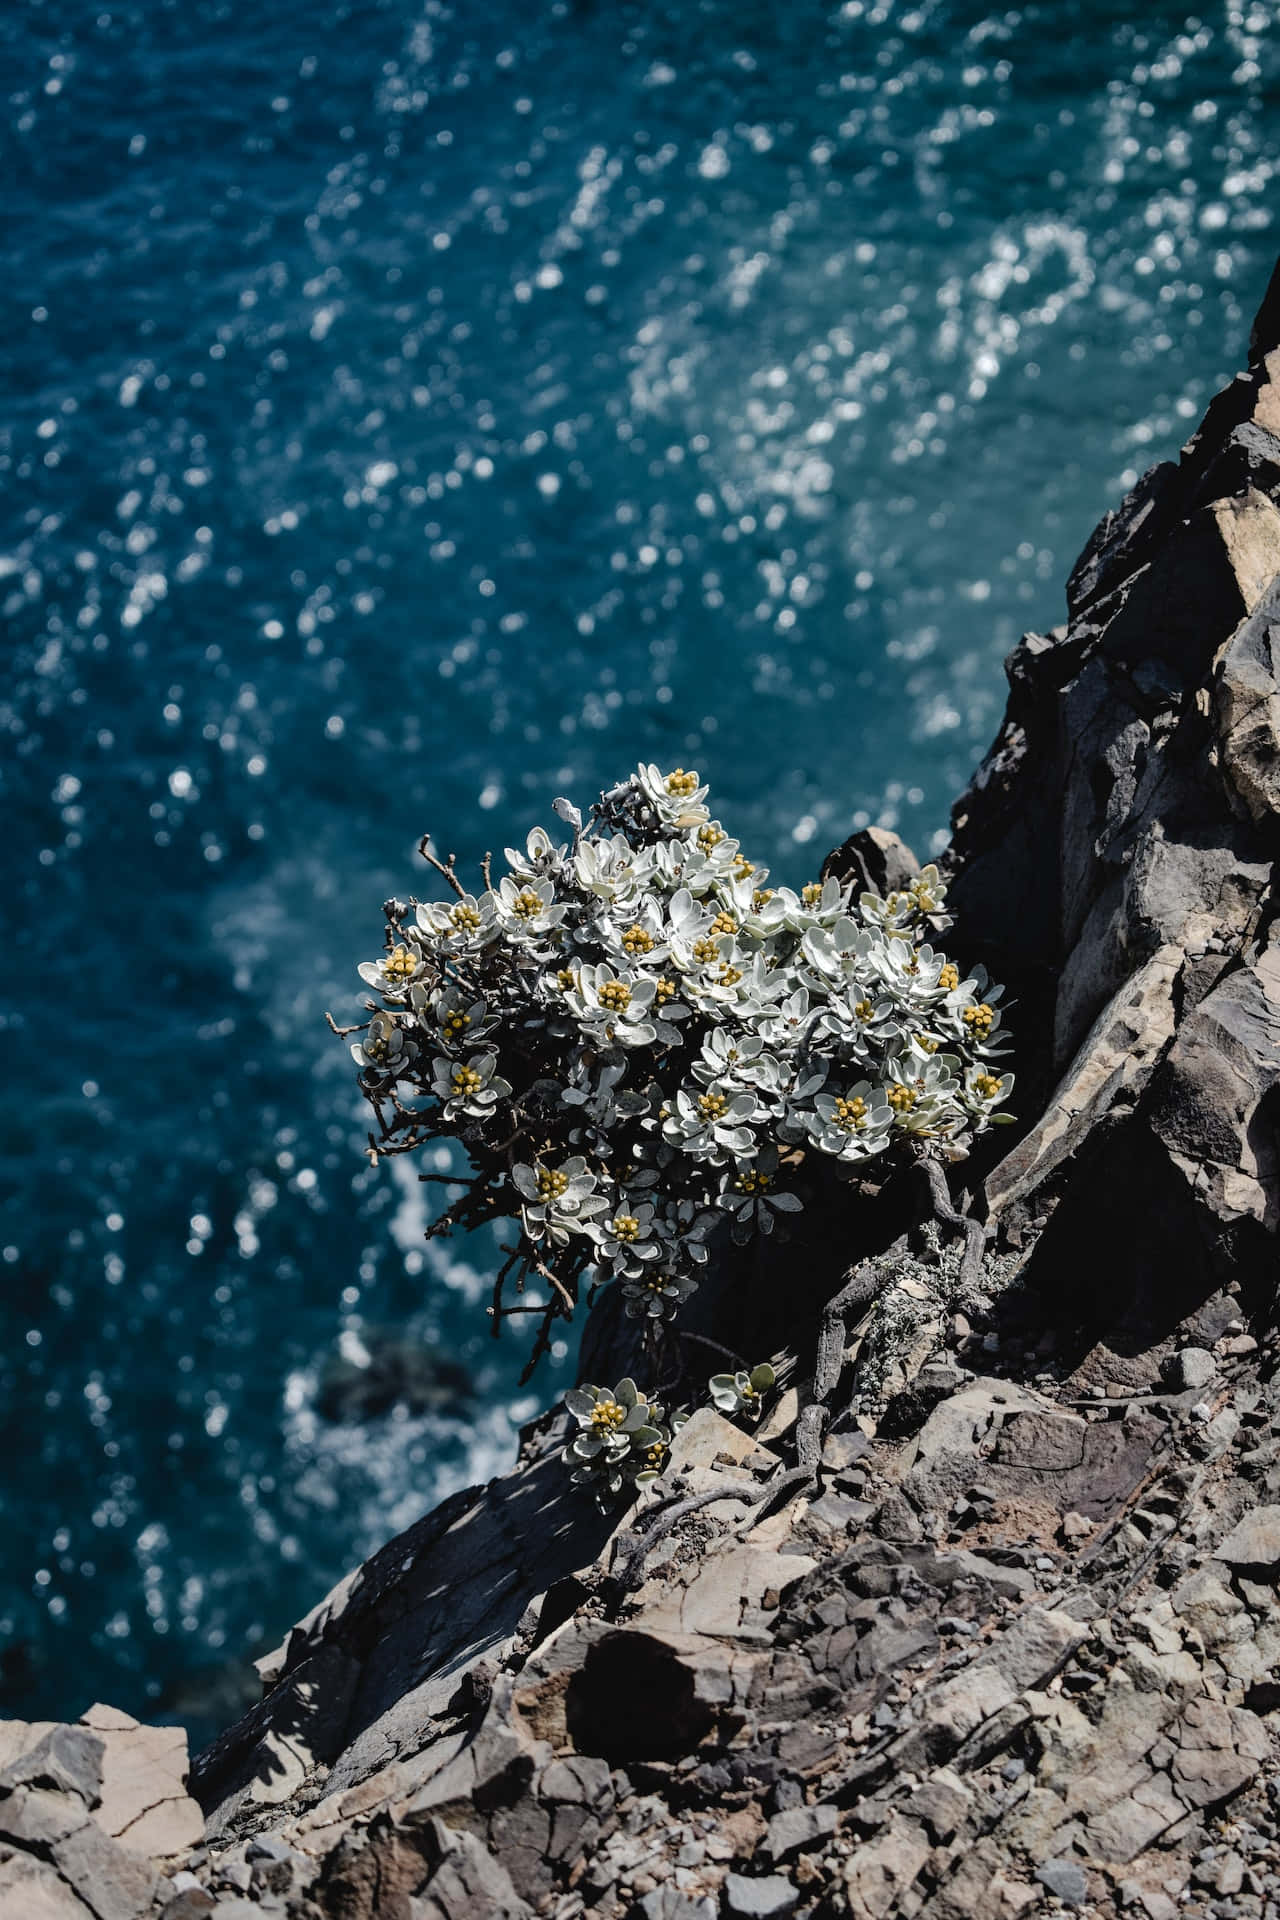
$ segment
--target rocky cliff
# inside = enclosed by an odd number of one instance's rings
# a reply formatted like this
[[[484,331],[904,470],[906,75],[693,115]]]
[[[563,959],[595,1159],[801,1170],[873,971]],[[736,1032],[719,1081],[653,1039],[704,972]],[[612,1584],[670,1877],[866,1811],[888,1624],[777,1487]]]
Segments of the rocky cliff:
[[[743,1285],[785,1301],[781,1394],[755,1434],[701,1411],[679,1435],[668,1474],[620,1521],[601,1520],[566,1483],[556,1414],[530,1428],[511,1474],[456,1496],[350,1575],[263,1665],[263,1702],[196,1760],[187,1798],[175,1739],[95,1708],[78,1728],[0,1728],[0,1912],[9,1917],[349,1920],[815,1915],[1004,1919],[1061,1909],[1150,1920],[1280,1913],[1280,1384],[1275,1307],[1280,1192],[1280,938],[1271,886],[1280,811],[1280,270],[1256,323],[1248,369],[1217,397],[1179,462],[1154,468],[1098,529],[1070,577],[1067,624],[1014,650],[1001,734],[954,814],[951,949],[1012,987],[1023,1126],[1003,1158],[970,1161],[960,1210],[935,1192],[929,1222],[905,1229],[900,1195],[824,1218],[824,1246],[793,1246]],[[832,858],[882,878],[911,857],[885,836],[865,835]],[[592,1331],[592,1371],[609,1373],[617,1329],[604,1317]],[[826,1276],[816,1294],[788,1283],[787,1261]]]

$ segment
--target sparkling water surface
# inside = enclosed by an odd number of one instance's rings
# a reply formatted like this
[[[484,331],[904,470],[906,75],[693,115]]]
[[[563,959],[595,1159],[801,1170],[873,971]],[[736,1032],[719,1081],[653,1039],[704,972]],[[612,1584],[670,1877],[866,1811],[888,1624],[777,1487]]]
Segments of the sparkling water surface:
[[[388,894],[429,891],[413,846],[427,827],[466,861],[521,837],[562,791],[586,801],[640,758],[701,768],[733,833],[795,884],[854,826],[880,820],[927,852],[1002,709],[1001,659],[1024,628],[1060,618],[1064,575],[1099,512],[1180,439],[1239,360],[1274,251],[1278,6],[1036,5],[994,12],[953,0],[420,5],[14,3],[0,12],[6,90],[0,504],[4,870],[0,1005],[9,1077],[0,1136],[4,1441],[0,1713],[74,1715],[95,1697],[208,1734],[237,1708],[244,1666],[355,1561],[450,1490],[507,1462],[515,1428],[563,1384],[568,1357],[517,1394],[518,1345],[488,1341],[482,1307],[489,1247],[421,1242],[425,1193],[407,1162],[372,1171],[349,1059],[322,1014],[352,1017]],[[471,1403],[347,1426],[320,1417],[316,1385],[335,1352],[358,1362],[377,1327],[404,1330],[472,1370]]]

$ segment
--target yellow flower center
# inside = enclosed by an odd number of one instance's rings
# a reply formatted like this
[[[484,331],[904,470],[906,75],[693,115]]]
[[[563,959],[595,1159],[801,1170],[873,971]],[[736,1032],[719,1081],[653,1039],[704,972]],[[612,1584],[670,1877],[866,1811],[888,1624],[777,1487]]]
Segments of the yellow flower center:
[[[766,1192],[772,1184],[772,1177],[763,1171],[756,1169],[750,1169],[737,1175],[734,1180],[735,1190],[746,1196],[753,1197]]]
[[[997,1077],[989,1073],[984,1072],[975,1076],[972,1084],[974,1092],[984,1099],[993,1099],[1000,1093],[1000,1082]]]
[[[384,963],[384,970],[390,979],[400,981],[410,978],[417,968],[417,956],[409,949],[403,945],[397,945]]]
[[[677,990],[676,983],[667,977],[662,977],[657,981],[655,998],[659,1005],[663,1005],[675,997]]]
[[[739,983],[743,976],[741,970],[728,963],[721,965],[718,976],[719,983],[723,986],[731,987]]]
[[[604,1400],[596,1403],[591,1415],[591,1426],[597,1433],[606,1434],[615,1430],[622,1426],[626,1418],[626,1409],[614,1400]]]
[[[940,1042],[938,1038],[928,1034],[921,1033],[914,1036],[917,1045],[925,1052],[931,1055],[937,1052]]]
[[[536,1176],[538,1199],[544,1203],[552,1203],[567,1190],[569,1179],[567,1174],[558,1169],[538,1168]]]
[[[624,983],[615,980],[604,983],[598,990],[599,1004],[610,1012],[618,1013],[627,1010],[632,998],[632,989]]]
[[[903,1114],[910,1111],[916,1103],[917,1093],[909,1087],[898,1085],[891,1085],[887,1091],[887,1100],[896,1113]]]
[[[668,793],[674,797],[687,798],[696,791],[698,784],[697,773],[687,772],[683,768],[678,768],[666,777],[665,786]]]
[[[454,1069],[452,1076],[452,1084],[457,1095],[464,1098],[473,1095],[481,1089],[483,1083],[479,1072],[469,1067],[459,1066]]]
[[[855,1004],[854,1011],[857,1018],[861,1021],[866,1022],[872,1018],[874,1011],[874,1006],[870,999],[864,997]]]
[[[711,924],[711,934],[722,935],[733,935],[737,930],[737,923],[734,917],[726,911],[720,911]]]
[[[576,976],[571,969],[559,969],[556,975],[556,984],[562,992],[569,992],[576,986]]]
[[[953,991],[959,984],[959,974],[958,969],[952,962],[947,962],[942,967],[939,976],[939,986],[948,992]]]
[[[627,1214],[619,1214],[611,1223],[612,1232],[617,1239],[625,1243],[633,1243],[637,1238],[641,1227],[637,1217]]]
[[[774,889],[754,889],[752,897],[753,911],[760,912],[774,896]]]
[[[480,927],[481,917],[478,909],[466,902],[459,902],[451,911],[450,919],[455,929],[466,932],[474,932]]]
[[[736,878],[743,879],[749,878],[755,871],[755,865],[741,854],[735,862],[733,871]]]
[[[715,1090],[711,1090],[698,1097],[698,1108],[705,1122],[711,1123],[723,1117],[727,1109],[728,1101],[725,1095]]]
[[[708,937],[702,937],[694,942],[692,948],[693,959],[701,965],[709,965],[719,957],[719,950],[715,940]]]
[[[808,907],[816,906],[820,902],[823,890],[822,883],[818,882],[811,882],[804,885],[801,896],[803,904]]]
[[[626,952],[631,956],[649,954],[656,943],[651,933],[639,924],[634,924],[622,935],[622,943]]]
[[[528,887],[514,897],[512,904],[512,911],[518,917],[524,920],[534,919],[542,911],[542,903],[538,895]]]
[[[845,1131],[850,1132],[864,1129],[866,1124],[867,1104],[864,1098],[859,1095],[851,1098],[836,1098],[834,1118],[836,1125]]]
[[[964,1008],[962,1017],[972,1036],[979,1039],[987,1037],[990,1033],[995,1017],[993,1008],[984,1002]]]
[[[646,1470],[660,1472],[667,1453],[667,1449],[664,1443],[656,1442],[646,1450],[644,1456]]]
[[[709,823],[700,828],[697,835],[697,845],[705,853],[711,853],[727,836],[717,824]]]
[[[442,1030],[445,1039],[450,1042],[455,1041],[471,1023],[471,1016],[460,1011],[455,1010],[447,1015],[444,1021]]]

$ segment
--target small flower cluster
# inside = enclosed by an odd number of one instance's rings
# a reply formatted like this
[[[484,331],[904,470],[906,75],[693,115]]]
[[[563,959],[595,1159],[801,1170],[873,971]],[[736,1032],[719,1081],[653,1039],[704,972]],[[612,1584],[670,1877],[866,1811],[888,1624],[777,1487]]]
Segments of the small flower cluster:
[[[741,1243],[800,1210],[815,1156],[853,1174],[896,1144],[933,1141],[954,1158],[1001,1114],[1013,1078],[1003,1071],[1000,992],[979,969],[966,976],[932,942],[945,925],[943,884],[933,866],[889,896],[852,895],[836,880],[776,888],[709,811],[697,774],[645,765],[598,802],[587,824],[567,801],[554,808],[573,833],[566,844],[537,828],[523,850],[507,849],[507,876],[474,895],[422,845],[453,893],[441,902],[388,902],[386,954],[359,971],[379,998],[353,1055],[380,1126],[370,1143],[375,1157],[452,1135],[466,1146],[475,1172],[468,1193],[433,1229],[509,1217],[517,1233],[497,1290],[514,1267],[517,1285],[550,1281],[547,1316],[571,1312],[583,1277],[617,1283],[630,1313],[657,1327],[680,1309],[720,1228]]]
[[[687,1410],[668,1415],[663,1406],[640,1392],[629,1377],[610,1389],[587,1383],[566,1393],[563,1401],[578,1425],[565,1450],[573,1482],[593,1489],[601,1505],[608,1505],[658,1478],[667,1464],[673,1438],[690,1416]],[[765,1362],[750,1370],[713,1376],[708,1384],[708,1403],[726,1417],[756,1421],[763,1410],[766,1395],[775,1383],[774,1368]]]
[[[573,1483],[591,1487],[602,1506],[657,1478],[666,1465],[673,1436],[683,1422],[679,1416],[668,1423],[663,1405],[640,1394],[633,1380],[625,1378],[613,1389],[587,1384],[566,1393],[564,1402],[577,1423],[577,1430],[565,1448]]]

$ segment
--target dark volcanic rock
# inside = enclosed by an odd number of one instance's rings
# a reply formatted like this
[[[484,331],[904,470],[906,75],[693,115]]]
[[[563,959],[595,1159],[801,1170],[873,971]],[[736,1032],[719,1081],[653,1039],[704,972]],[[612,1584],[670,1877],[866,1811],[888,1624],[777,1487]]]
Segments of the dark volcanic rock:
[[[456,1496],[348,1577],[261,1667],[265,1698],[196,1762],[207,1840],[160,1880],[132,1858],[109,1717],[0,1747],[0,1912],[308,1920],[690,1920],[792,1913],[818,1920],[1008,1920],[1065,1907],[1112,1920],[1271,1915],[1279,1895],[1280,1353],[1274,1312],[1280,1215],[1280,926],[1271,897],[1280,779],[1280,274],[1255,327],[1250,368],[1217,397],[1179,463],[1156,467],[1100,525],[1068,582],[1069,623],[1014,650],[1006,723],[954,816],[951,950],[1007,981],[1015,998],[1020,1137],[965,1170],[988,1230],[980,1277],[962,1274],[958,1244],[910,1241],[898,1185],[823,1216],[818,1235],[722,1276],[698,1296],[706,1333],[736,1347],[761,1327],[776,1330],[781,1393],[754,1436],[703,1410],[678,1434],[665,1478],[617,1523],[598,1518],[566,1481],[562,1416],[536,1422],[510,1475]],[[889,1282],[840,1342],[818,1478],[756,1505],[801,1451],[821,1309],[849,1264],[877,1255]],[[911,877],[915,859],[891,836],[865,833],[832,855],[827,869],[883,890]],[[583,1347],[596,1378],[627,1370],[629,1334],[605,1297]],[[646,1537],[663,1500],[690,1502]]]
[[[362,1421],[380,1417],[399,1404],[412,1415],[430,1412],[464,1412],[473,1392],[468,1371],[433,1348],[395,1330],[373,1328],[364,1333],[360,1359],[335,1354],[324,1366],[317,1393],[317,1409],[323,1418],[334,1423]]]

